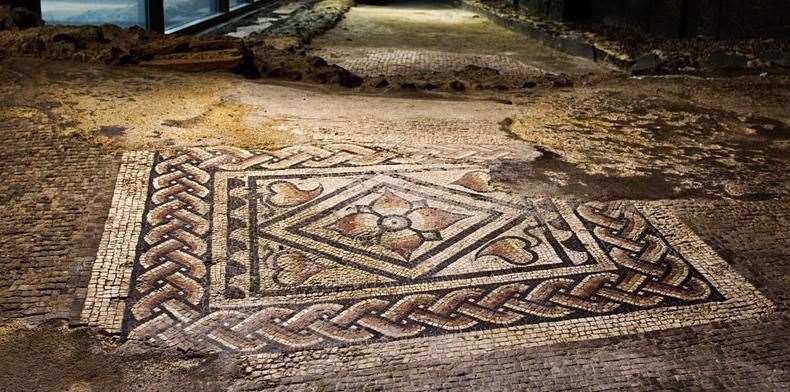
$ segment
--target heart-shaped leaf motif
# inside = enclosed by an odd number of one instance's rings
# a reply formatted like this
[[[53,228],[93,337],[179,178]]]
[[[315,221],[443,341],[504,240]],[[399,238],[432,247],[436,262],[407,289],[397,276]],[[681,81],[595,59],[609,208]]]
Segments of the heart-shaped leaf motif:
[[[277,181],[268,185],[268,188],[271,193],[267,199],[270,204],[280,207],[291,207],[299,205],[309,201],[317,197],[323,192],[323,188],[320,184],[313,189],[305,190],[301,189],[296,185],[287,181]]]
[[[484,171],[477,170],[468,172],[452,183],[458,185],[477,192],[491,192],[495,190],[490,184],[490,175]]]
[[[324,270],[324,266],[297,252],[290,251],[276,255],[273,262],[274,272],[273,280],[282,286],[295,286],[304,283],[307,279]]]
[[[535,262],[538,258],[537,253],[529,249],[531,245],[527,240],[517,237],[504,237],[493,241],[488,244],[478,252],[477,257],[490,256],[495,256],[511,264],[520,265],[526,265]]]

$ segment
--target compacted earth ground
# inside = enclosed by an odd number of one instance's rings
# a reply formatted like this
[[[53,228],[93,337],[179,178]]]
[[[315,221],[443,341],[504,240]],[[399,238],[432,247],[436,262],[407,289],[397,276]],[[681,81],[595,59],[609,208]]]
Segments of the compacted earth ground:
[[[366,81],[354,87],[277,77],[255,79],[228,72],[184,72],[131,65],[105,65],[10,55],[0,60],[0,216],[0,390],[136,391],[291,390],[787,390],[790,385],[787,308],[790,213],[788,167],[790,147],[790,74],[783,70],[636,77],[560,53],[497,26],[477,14],[443,4],[407,3],[354,6],[334,28],[285,52],[336,65]]]

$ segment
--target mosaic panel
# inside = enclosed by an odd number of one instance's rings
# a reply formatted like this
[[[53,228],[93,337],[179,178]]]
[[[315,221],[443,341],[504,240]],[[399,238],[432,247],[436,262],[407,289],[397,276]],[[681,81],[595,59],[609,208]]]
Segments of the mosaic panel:
[[[121,281],[132,281],[124,313],[109,311],[108,319],[124,318],[123,333],[132,338],[193,349],[228,350],[251,353],[392,342],[404,339],[475,336],[486,331],[542,331],[533,341],[554,342],[572,335],[579,339],[636,332],[760,314],[771,305],[666,211],[652,204],[621,202],[573,202],[545,199],[525,199],[492,187],[483,160],[449,158],[458,152],[442,148],[403,155],[386,149],[347,145],[297,146],[275,151],[253,152],[230,148],[195,148],[158,153],[154,158],[147,198],[114,221],[140,221],[139,207],[144,206],[142,232],[107,230],[108,243],[128,241],[137,245]],[[562,329],[569,325],[582,325],[590,333],[578,335]]]

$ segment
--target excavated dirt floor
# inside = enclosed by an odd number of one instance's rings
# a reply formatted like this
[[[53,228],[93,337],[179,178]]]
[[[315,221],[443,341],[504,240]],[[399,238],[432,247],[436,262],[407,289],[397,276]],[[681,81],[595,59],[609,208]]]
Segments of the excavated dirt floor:
[[[541,164],[562,168],[581,178],[546,178],[551,185],[572,194],[589,188],[594,195],[629,196],[615,186],[589,187],[589,181],[654,179],[644,195],[659,198],[683,195],[749,197],[784,195],[788,192],[784,171],[787,155],[787,76],[716,78],[657,77],[640,79],[621,77],[578,88],[543,88],[528,93],[406,94],[371,95],[306,84],[270,84],[222,74],[190,74],[107,67],[83,67],[72,64],[29,60],[6,62],[2,70],[5,80],[3,118],[29,117],[42,110],[60,134],[78,136],[112,148],[143,149],[193,145],[234,145],[246,148],[273,148],[302,143],[351,142],[394,144],[463,144],[472,141],[482,144],[524,143],[541,147]]]

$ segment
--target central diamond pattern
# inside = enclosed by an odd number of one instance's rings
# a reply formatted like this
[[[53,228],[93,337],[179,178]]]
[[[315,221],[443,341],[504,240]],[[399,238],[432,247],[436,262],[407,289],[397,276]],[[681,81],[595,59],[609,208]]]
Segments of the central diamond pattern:
[[[281,245],[299,252],[308,263],[333,267],[338,265],[379,277],[361,280],[392,281],[410,281],[435,274],[461,257],[471,257],[480,245],[523,220],[528,212],[526,207],[477,193],[458,185],[451,185],[452,180],[463,176],[464,170],[457,171],[433,171],[378,173],[351,173],[291,180],[290,189],[302,190],[321,189],[322,193],[308,201],[289,208],[272,210],[270,204],[257,210],[268,210],[266,216],[259,214],[256,233],[269,251],[264,254],[276,256]],[[279,201],[278,194],[273,194],[269,179],[259,178],[257,188],[270,193],[258,199]],[[436,177],[438,173],[447,177],[447,186],[423,181]]]
[[[473,252],[473,244],[486,235],[524,216],[523,207],[503,203],[478,195],[419,182],[408,174],[388,175],[379,174],[356,177],[342,177],[342,181],[334,185],[322,180],[321,187],[325,190],[323,196],[259,224],[257,232],[261,237],[289,245],[306,253],[317,254],[323,259],[371,273],[386,279],[400,280],[404,278],[411,280],[438,270],[458,257]],[[305,188],[313,187],[305,183]]]
[[[220,178],[217,203],[228,207],[217,215],[216,227],[228,227],[226,236],[214,236],[212,295],[223,298],[274,303],[294,297],[310,300],[340,295],[357,298],[375,294],[500,282],[542,277],[549,273],[568,274],[609,268],[605,258],[595,257],[586,250],[593,244],[588,236],[577,237],[569,225],[583,229],[571,212],[546,201],[517,200],[490,187],[487,173],[478,168],[459,165],[414,166],[396,165],[371,168],[280,170],[233,173]]]
[[[376,243],[391,251],[395,252],[405,260],[410,260],[412,253],[426,241],[442,241],[441,231],[469,216],[451,212],[429,206],[427,201],[422,199],[411,202],[389,190],[385,190],[382,194],[368,205],[354,205],[355,211],[332,224],[331,228],[347,237],[359,240],[365,243]]]

